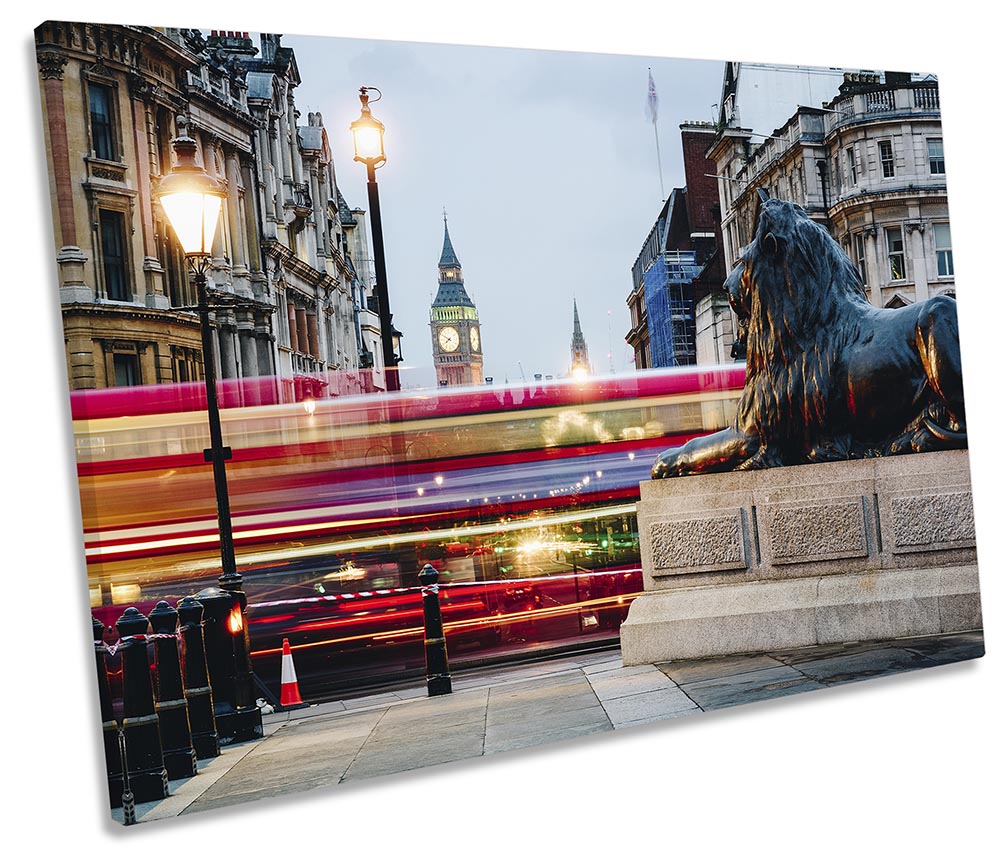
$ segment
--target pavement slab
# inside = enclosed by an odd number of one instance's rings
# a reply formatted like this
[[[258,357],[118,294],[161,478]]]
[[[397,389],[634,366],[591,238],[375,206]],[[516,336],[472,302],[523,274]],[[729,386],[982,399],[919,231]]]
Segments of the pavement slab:
[[[676,687],[675,682],[654,666],[650,665],[624,667],[616,670],[597,672],[587,675],[591,688],[597,697],[603,702],[615,699]]]
[[[700,707],[680,688],[672,687],[607,700],[603,702],[603,707],[613,726],[617,728],[686,715],[700,711]]]
[[[931,667],[938,663],[914,651],[903,648],[865,649],[854,653],[845,653],[837,656],[798,661],[794,667],[803,674],[827,685],[869,679],[890,674]]]
[[[685,684],[682,690],[703,710],[719,709],[762,700],[766,700],[821,688],[824,684],[810,678],[794,668],[787,666],[780,666]]]
[[[679,685],[719,678],[725,678],[783,664],[774,657],[763,654],[738,654],[699,660],[680,660],[661,663],[657,666],[661,671]]]

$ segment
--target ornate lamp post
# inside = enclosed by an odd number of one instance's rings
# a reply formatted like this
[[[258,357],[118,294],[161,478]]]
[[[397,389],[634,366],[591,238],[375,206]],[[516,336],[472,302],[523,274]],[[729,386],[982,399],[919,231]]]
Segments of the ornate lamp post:
[[[262,735],[260,713],[253,699],[253,674],[250,663],[249,634],[243,616],[247,598],[242,589],[242,576],[237,573],[225,463],[233,453],[223,442],[216,386],[213,339],[206,276],[213,241],[225,192],[218,182],[196,163],[197,142],[183,132],[172,142],[178,163],[160,183],[157,196],[189,262],[197,290],[211,448],[204,450],[205,461],[212,463],[219,532],[222,574],[219,578],[220,594],[230,605],[221,602],[220,607],[232,615],[223,631],[227,633],[223,646],[233,652],[224,664],[214,665],[216,658],[209,656],[210,677],[226,673],[221,685],[213,685],[220,742],[240,741]],[[213,649],[212,638],[206,637],[206,649]]]
[[[398,391],[400,387],[398,365],[401,360],[394,345],[394,336],[400,335],[393,327],[389,302],[379,196],[375,173],[376,168],[385,163],[386,159],[383,141],[384,125],[373,116],[369,107],[369,91],[377,91],[381,99],[381,92],[374,87],[360,87],[361,116],[349,126],[354,138],[355,161],[366,164],[368,177],[368,190],[376,279],[376,294],[386,375],[387,391]]]

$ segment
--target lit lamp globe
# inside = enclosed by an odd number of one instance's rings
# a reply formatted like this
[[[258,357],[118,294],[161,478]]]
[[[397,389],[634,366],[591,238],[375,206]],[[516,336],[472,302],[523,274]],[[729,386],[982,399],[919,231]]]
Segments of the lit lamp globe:
[[[174,139],[173,145],[177,158],[177,163],[172,170],[160,183],[157,194],[167,218],[175,232],[185,254],[190,257],[206,257],[210,256],[224,193],[219,183],[205,172],[204,168],[195,162],[197,144],[194,139],[185,135]]]
[[[386,161],[383,141],[384,125],[372,116],[369,106],[369,99],[368,90],[375,87],[361,87],[360,96],[362,107],[361,116],[350,125],[350,129],[353,135],[355,152],[354,158],[355,162],[362,162],[373,168]]]

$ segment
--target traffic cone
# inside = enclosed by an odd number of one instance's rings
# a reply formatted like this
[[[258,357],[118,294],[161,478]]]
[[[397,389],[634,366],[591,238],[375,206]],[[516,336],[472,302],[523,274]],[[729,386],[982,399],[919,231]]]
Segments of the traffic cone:
[[[297,680],[289,642],[287,638],[283,638],[280,706],[285,709],[309,706],[302,699],[299,692]]]

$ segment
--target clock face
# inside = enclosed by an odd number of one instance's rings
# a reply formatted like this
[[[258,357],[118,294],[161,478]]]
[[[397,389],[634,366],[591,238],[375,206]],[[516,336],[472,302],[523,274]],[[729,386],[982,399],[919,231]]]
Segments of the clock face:
[[[475,351],[479,350],[480,343],[478,329],[474,327],[470,329],[470,341],[471,349]]]
[[[441,349],[447,352],[453,352],[459,347],[459,334],[455,328],[448,326],[440,329],[438,333],[438,342]]]

